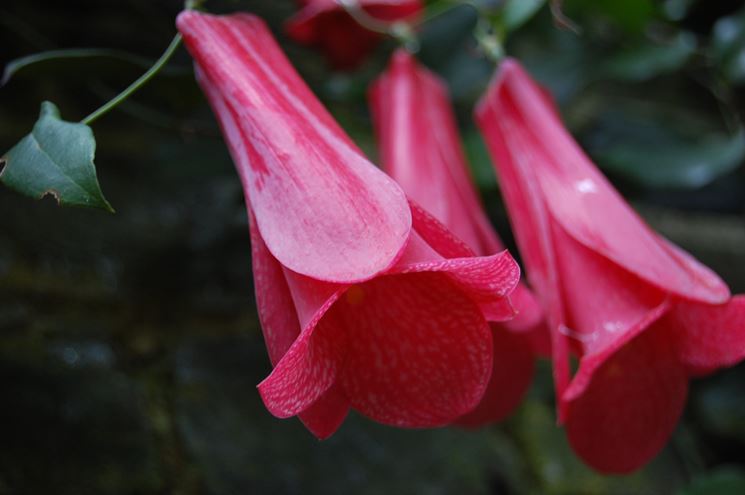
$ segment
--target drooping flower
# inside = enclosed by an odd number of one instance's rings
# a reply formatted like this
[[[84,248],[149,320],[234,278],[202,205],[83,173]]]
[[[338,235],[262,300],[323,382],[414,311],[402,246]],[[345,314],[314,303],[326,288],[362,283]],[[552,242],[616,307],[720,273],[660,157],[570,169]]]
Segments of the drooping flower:
[[[476,255],[495,254],[505,249],[486,216],[471,178],[458,136],[457,126],[445,84],[439,78],[421,65],[406,50],[399,50],[393,54],[388,70],[371,86],[370,102],[379,144],[382,165],[389,175],[401,186],[408,196],[428,211],[468,245]],[[519,405],[533,378],[535,354],[530,341],[539,341],[534,334],[545,332],[540,308],[527,288],[520,284],[511,298],[519,314],[513,321],[492,324],[494,360],[492,374],[487,392],[477,408],[458,420],[463,424],[475,426],[504,419]]]
[[[738,362],[745,357],[745,296],[731,297],[727,286],[716,274],[649,228],[590,161],[564,127],[552,101],[515,60],[505,60],[477,108],[475,116],[490,150],[531,285],[545,307],[552,334],[555,384],[558,398],[560,422],[564,423],[571,446],[586,463],[601,471],[620,473],[633,471],[653,458],[668,440],[683,410],[689,379]],[[569,351],[579,355],[579,369],[570,377]]]
[[[303,44],[315,46],[322,50],[332,65],[339,69],[352,69],[361,63],[380,41],[381,35],[363,27],[349,15],[339,0],[300,0],[301,8],[286,24],[287,35]],[[358,5],[363,11],[376,20],[389,22],[412,19],[424,9],[421,0],[356,0]]]
[[[351,407],[379,422],[404,427],[426,427],[446,424],[474,407],[484,393],[492,363],[491,337],[486,319],[509,319],[514,314],[507,298],[517,283],[520,270],[507,252],[477,259],[435,219],[418,207],[411,205],[398,185],[374,166],[362,154],[298,76],[261,20],[246,13],[220,17],[188,11],[180,14],[176,23],[195,62],[195,73],[222,128],[244,188],[250,220],[253,270],[258,311],[273,371],[258,387],[266,407],[277,417],[298,416],[313,433],[322,439],[335,432]]]

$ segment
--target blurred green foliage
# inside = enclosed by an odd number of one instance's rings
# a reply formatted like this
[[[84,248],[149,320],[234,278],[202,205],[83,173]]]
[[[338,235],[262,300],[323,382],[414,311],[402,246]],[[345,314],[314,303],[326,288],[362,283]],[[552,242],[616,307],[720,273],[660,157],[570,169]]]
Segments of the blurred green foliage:
[[[317,443],[296,420],[280,421],[265,412],[254,386],[269,370],[252,297],[248,236],[240,186],[214,120],[192,77],[189,58],[182,51],[168,69],[121,107],[96,122],[98,179],[119,213],[58,209],[50,199],[37,202],[0,189],[0,389],[4,394],[0,417],[0,493],[111,494],[355,493],[612,494],[741,494],[745,446],[745,369],[741,366],[694,383],[685,416],[671,443],[653,463],[630,477],[603,477],[586,468],[573,455],[555,422],[549,369],[543,362],[531,394],[517,414],[504,424],[477,431],[454,429],[412,431],[387,428],[353,415],[331,440]],[[580,34],[556,28],[545,2],[512,2],[506,48],[553,92],[573,133],[616,183],[664,233],[714,267],[738,291],[745,291],[745,246],[742,108],[745,22],[741,2],[693,0],[565,0],[565,12],[581,30]],[[180,0],[31,0],[0,4],[0,63],[47,50],[94,48],[134,54],[135,59],[156,60],[173,35]],[[55,100],[68,121],[79,120],[124,88],[144,71],[140,64],[103,55],[51,59],[19,69],[0,91],[0,149],[7,150],[31,130],[41,100]],[[471,35],[477,19],[473,8],[458,7],[422,26],[420,59],[448,81],[466,148],[492,219],[510,242],[490,162],[470,117],[473,105],[490,79],[494,66],[480,55]],[[212,12],[253,11],[266,19],[297,68],[357,143],[374,158],[375,146],[365,99],[366,87],[384,67],[394,42],[387,41],[357,73],[332,73],[317,53],[289,42],[282,34],[282,23],[295,9],[291,0],[209,0]],[[487,10],[500,2],[482,0]]]

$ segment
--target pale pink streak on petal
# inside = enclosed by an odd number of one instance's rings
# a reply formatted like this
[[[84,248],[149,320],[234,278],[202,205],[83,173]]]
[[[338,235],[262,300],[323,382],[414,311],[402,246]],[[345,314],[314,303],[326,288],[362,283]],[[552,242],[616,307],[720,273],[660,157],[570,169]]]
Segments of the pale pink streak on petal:
[[[201,82],[208,81],[222,97],[222,103],[211,100],[219,120],[226,120],[224,107],[229,108],[234,132],[225,133],[263,239],[270,252],[287,268],[318,279],[339,282],[351,282],[368,279],[393,264],[408,239],[411,220],[406,198],[398,186],[369,162],[334,121],[299,77],[280,50],[263,22],[249,14],[218,17],[189,11],[180,14],[177,23],[188,47],[204,74]]]
[[[527,268],[527,277],[545,311],[551,338],[554,381],[557,396],[561,396],[568,386],[570,377],[568,339],[558,331],[564,324],[565,317],[558,284],[556,262],[551,233],[550,220],[535,174],[538,157],[533,153],[534,145],[530,136],[525,133],[516,117],[516,109],[503,84],[503,77],[500,70],[475,108],[475,118],[493,161],[517,243]]]
[[[702,284],[699,272],[703,270],[689,256],[685,263],[675,256],[671,256],[665,244],[627,204],[613,187],[591,162],[564,127],[554,109],[546,104],[546,96],[521,67],[515,61],[507,60],[500,67],[501,84],[514,106],[513,111],[521,127],[531,134],[535,152],[541,156],[535,163],[536,175],[551,214],[567,232],[589,248],[597,251],[649,283],[679,296],[710,303],[722,303],[729,297],[729,290],[719,278],[708,277],[708,283]]]

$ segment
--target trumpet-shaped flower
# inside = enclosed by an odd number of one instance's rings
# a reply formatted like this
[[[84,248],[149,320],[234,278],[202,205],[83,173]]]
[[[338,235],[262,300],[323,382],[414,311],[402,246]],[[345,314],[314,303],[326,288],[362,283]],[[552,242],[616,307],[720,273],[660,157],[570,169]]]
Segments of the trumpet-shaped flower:
[[[433,215],[462,240],[478,255],[486,255],[504,251],[503,246],[485,213],[471,178],[458,136],[457,126],[445,85],[440,79],[418,63],[407,51],[400,50],[393,54],[388,70],[371,86],[370,102],[379,141],[382,166],[411,198]],[[503,419],[519,405],[532,380],[535,356],[531,343],[546,329],[542,324],[540,308],[527,288],[520,284],[511,298],[518,314],[513,321],[492,324],[494,360],[491,379],[486,394],[476,409],[459,419],[460,423],[475,426]]]
[[[476,111],[476,118],[490,150],[531,285],[544,306],[551,329],[555,382],[561,423],[565,424],[569,441],[580,457],[600,471],[621,473],[635,470],[655,456],[668,440],[683,410],[689,378],[737,363],[745,357],[745,296],[730,297],[729,289],[719,277],[682,250],[651,230],[596,168],[565,129],[549,95],[537,85],[515,60],[504,60]],[[579,357],[579,368],[572,378],[569,365],[570,350]]]
[[[176,22],[195,61],[197,78],[219,122],[243,184],[250,221],[254,281],[259,315],[273,371],[257,388],[266,406],[276,417],[298,416],[315,435],[324,439],[337,429],[351,407],[379,422],[403,427],[426,427],[446,424],[473,408],[484,394],[492,364],[492,344],[487,319],[509,319],[514,314],[507,297],[519,280],[519,269],[507,252],[476,258],[432,216],[410,203],[398,185],[366,159],[298,76],[262,21],[251,15],[214,16],[190,11],[182,13]]]

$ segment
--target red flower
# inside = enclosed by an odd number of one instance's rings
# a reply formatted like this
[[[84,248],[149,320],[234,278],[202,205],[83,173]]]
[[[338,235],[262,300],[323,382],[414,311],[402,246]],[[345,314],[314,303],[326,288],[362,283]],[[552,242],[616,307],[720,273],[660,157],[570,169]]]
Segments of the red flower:
[[[477,108],[476,117],[491,152],[531,284],[545,306],[552,333],[554,372],[561,422],[565,423],[570,443],[579,456],[599,471],[621,473],[635,470],[656,455],[670,437],[684,406],[688,379],[740,361],[745,355],[745,296],[731,298],[727,287],[714,273],[650,229],[627,204],[589,160],[563,126],[550,98],[514,60],[505,60]],[[578,372],[571,379],[568,358],[570,348],[580,356]]]
[[[371,87],[370,100],[384,168],[411,198],[430,212],[480,256],[501,252],[504,248],[485,213],[471,179],[458,137],[457,125],[449,101],[447,89],[441,80],[421,65],[407,51],[399,50],[393,56],[388,69]],[[530,343],[534,333],[543,331],[541,311],[529,290],[520,284],[512,298],[519,315],[510,322],[492,324],[494,360],[491,379],[486,394],[476,409],[460,419],[459,423],[475,426],[504,419],[518,406],[531,383],[534,371],[534,353]]]
[[[300,43],[316,46],[323,51],[332,65],[339,69],[352,69],[360,64],[375,47],[382,36],[363,27],[345,11],[339,0],[301,0],[302,8],[286,23],[286,29],[289,36]],[[422,0],[357,0],[360,7],[374,19],[389,22],[413,18],[423,10]]]
[[[350,406],[381,423],[410,427],[445,425],[475,406],[484,393],[492,360],[491,339],[486,318],[507,319],[514,313],[506,297],[518,283],[519,269],[507,252],[476,259],[438,222],[418,207],[410,206],[401,188],[365,158],[297,75],[262,21],[248,14],[219,17],[189,11],[181,14],[176,22],[196,63],[196,75],[219,121],[244,186],[250,218],[254,278],[258,309],[273,371],[258,387],[268,411],[281,418],[298,415],[317,437],[328,437],[340,426]]]

